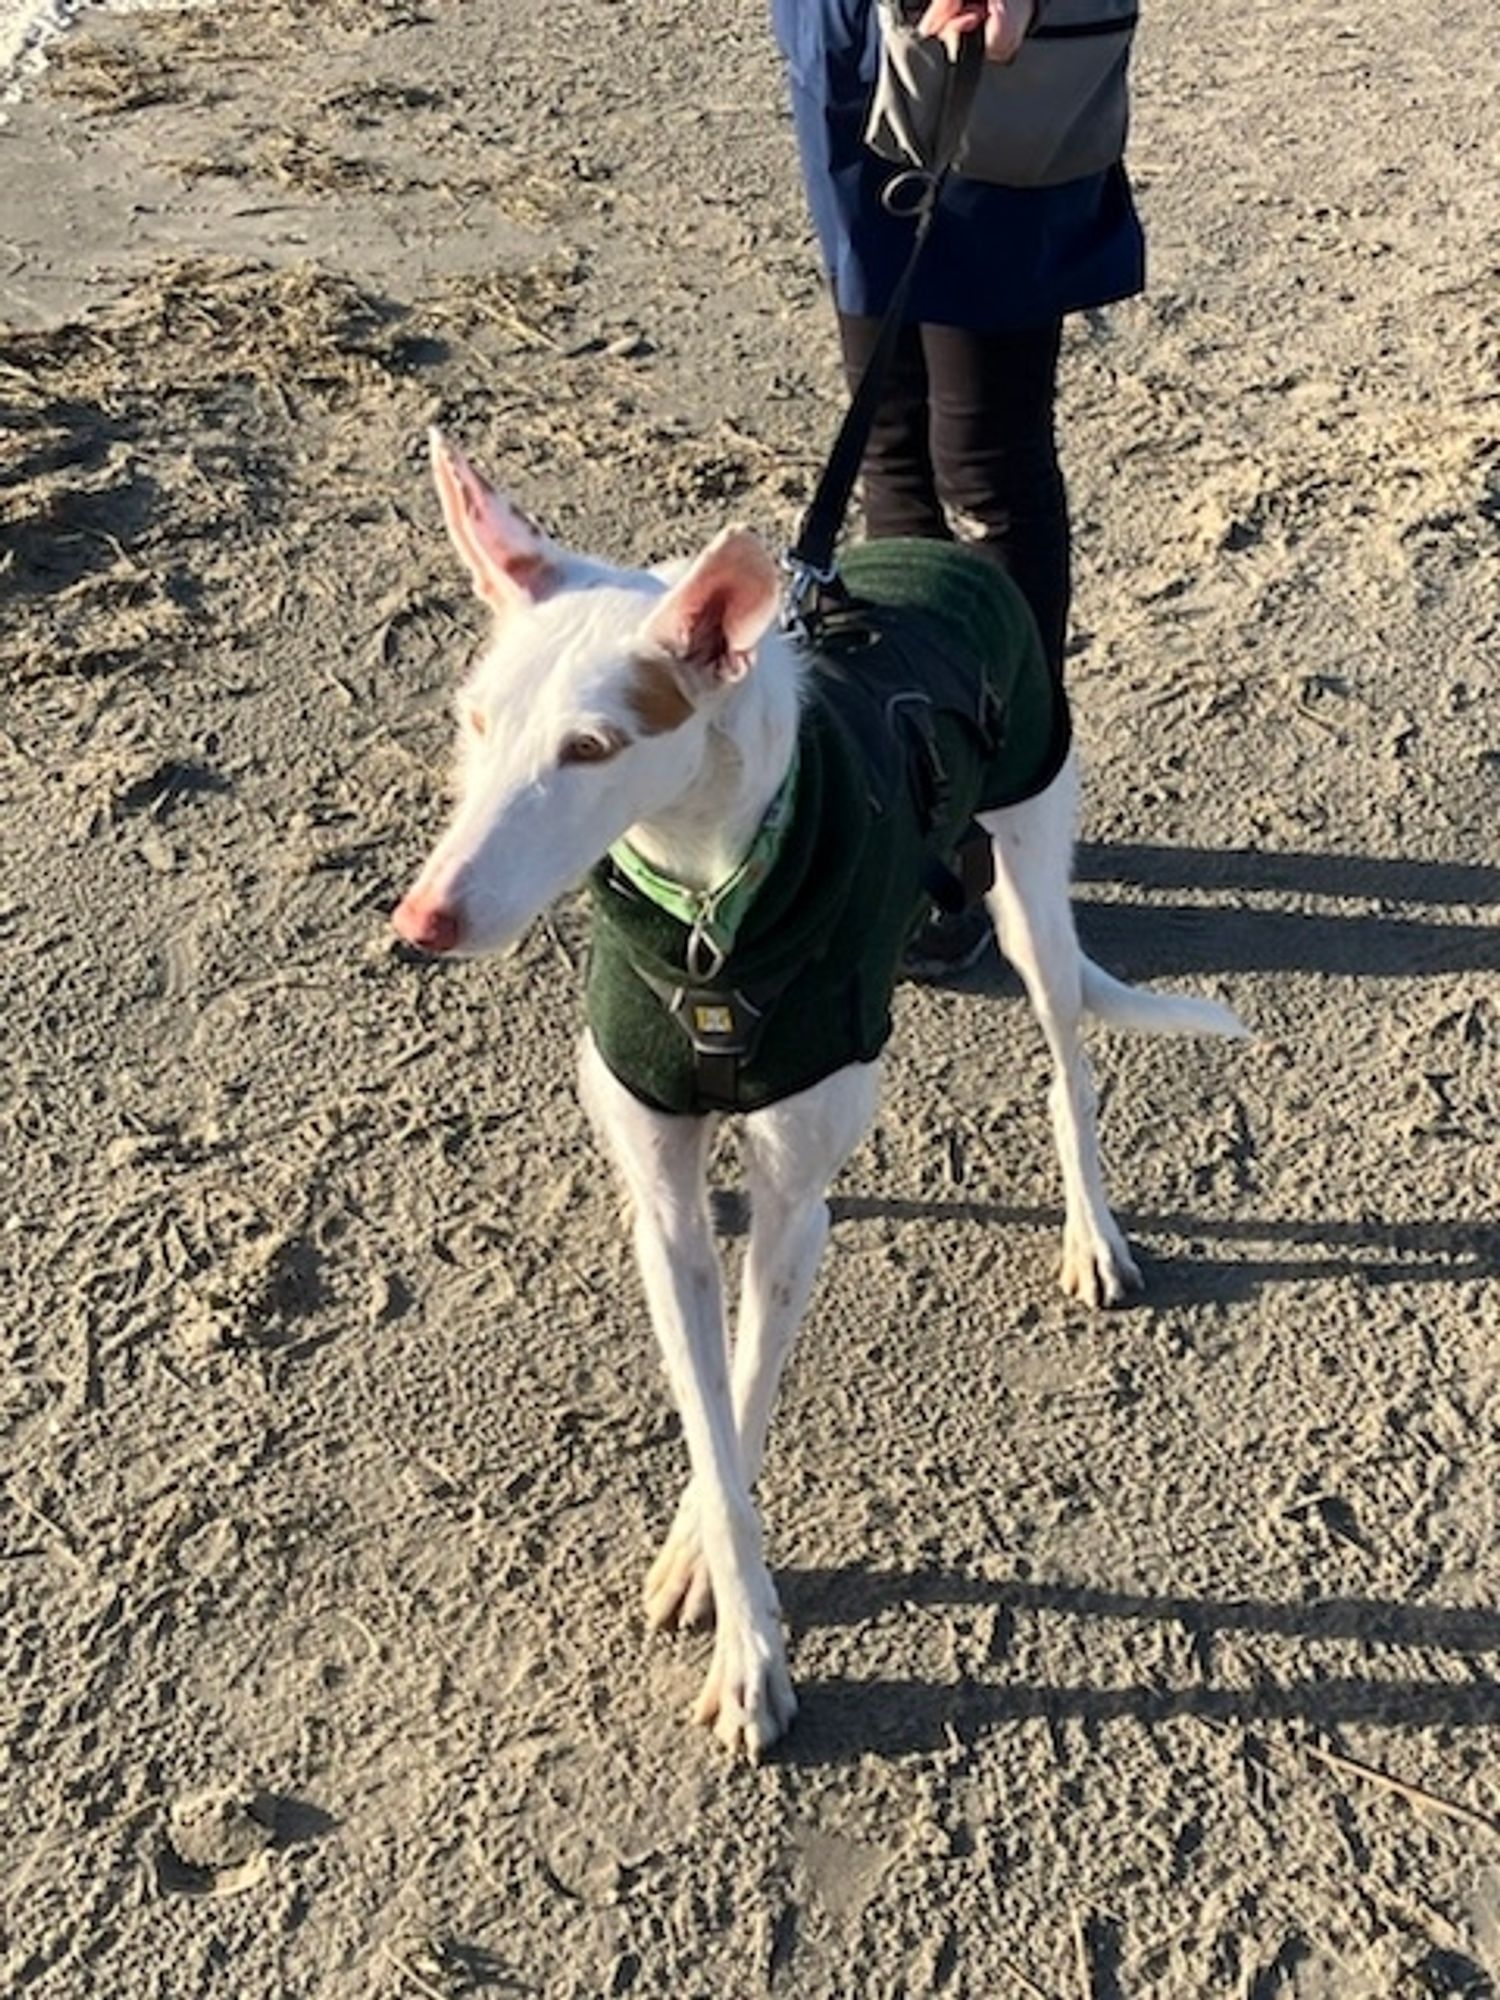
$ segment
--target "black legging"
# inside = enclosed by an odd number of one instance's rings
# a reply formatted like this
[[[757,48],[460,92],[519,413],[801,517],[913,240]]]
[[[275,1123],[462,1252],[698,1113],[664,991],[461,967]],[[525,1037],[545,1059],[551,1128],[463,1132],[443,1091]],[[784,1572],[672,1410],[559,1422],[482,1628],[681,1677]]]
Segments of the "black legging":
[[[872,539],[903,535],[959,540],[994,558],[1008,571],[1032,608],[1051,670],[1061,679],[1070,601],[1070,541],[1066,494],[1056,451],[1054,407],[1061,324],[1055,321],[1037,329],[1005,333],[974,333],[937,324],[907,327],[898,346],[863,464],[862,495],[868,531]],[[876,339],[878,319],[839,315],[847,376],[853,386]]]

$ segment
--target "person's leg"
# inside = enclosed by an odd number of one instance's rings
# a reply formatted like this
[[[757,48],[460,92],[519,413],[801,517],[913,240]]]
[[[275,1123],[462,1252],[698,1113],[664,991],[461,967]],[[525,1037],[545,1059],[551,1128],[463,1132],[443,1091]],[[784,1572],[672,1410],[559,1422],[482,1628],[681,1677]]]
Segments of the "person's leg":
[[[889,370],[862,465],[860,489],[867,531],[872,540],[903,536],[948,539],[950,534],[937,493],[929,444],[928,378],[919,329],[904,328]],[[852,396],[875,345],[881,322],[876,318],[839,314],[839,326],[846,376]]]
[[[873,540],[903,535],[968,541],[1009,569],[1037,617],[1052,668],[1060,675],[1068,602],[1068,537],[1066,505],[1055,449],[1052,419],[1060,324],[1034,333],[980,336],[932,326],[905,330],[891,363],[862,467],[861,491],[868,533]],[[958,857],[958,870],[973,898],[962,911],[933,913],[902,957],[906,977],[939,982],[967,969],[986,954],[992,934],[981,900],[991,875],[989,841],[975,828]],[[878,338],[879,320],[840,314],[840,335],[852,395]]]
[[[930,407],[930,456],[938,493],[953,537],[998,561],[1012,577],[1033,610],[1051,669],[1061,679],[1070,601],[1070,540],[1066,493],[1057,453],[1054,416],[1060,321],[1012,333],[977,333],[929,324],[921,329]]]

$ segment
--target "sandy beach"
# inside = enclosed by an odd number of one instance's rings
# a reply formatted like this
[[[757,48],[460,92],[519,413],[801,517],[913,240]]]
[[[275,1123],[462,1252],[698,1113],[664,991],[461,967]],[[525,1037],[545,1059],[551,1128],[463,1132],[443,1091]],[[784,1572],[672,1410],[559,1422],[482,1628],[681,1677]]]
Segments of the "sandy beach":
[[[610,1182],[571,1082],[587,921],[570,898],[499,963],[414,965],[386,923],[445,810],[452,688],[481,630],[426,479],[424,428],[439,420],[563,540],[633,561],[687,552],[730,518],[786,536],[842,406],[829,314],[764,11],[579,0],[556,35],[516,0],[244,0],[181,12],[83,15],[0,125],[0,1988],[36,2000],[476,2000],[490,1994],[1006,2000],[1477,2000],[1500,1992],[1500,700],[1500,169],[1490,0],[1361,12],[1227,0],[1146,9],[1131,149],[1153,253],[1148,297],[1069,327],[1062,416],[1078,561],[1071,681],[1087,777],[1077,905],[1087,948],[1118,974],[1225,999],[1255,1030],[1242,1047],[1094,1038],[1113,1193],[1148,1278],[1138,1307],[1089,1315],[1055,1289],[1059,1201],[1038,1032],[997,964],[950,990],[902,989],[881,1123],[837,1185],[832,1239],[760,1489],[803,1713],[768,1764],[736,1769],[686,1719],[708,1641],[647,1639],[639,1595],[684,1463]],[[715,1176],[730,1264],[744,1220],[730,1135]]]

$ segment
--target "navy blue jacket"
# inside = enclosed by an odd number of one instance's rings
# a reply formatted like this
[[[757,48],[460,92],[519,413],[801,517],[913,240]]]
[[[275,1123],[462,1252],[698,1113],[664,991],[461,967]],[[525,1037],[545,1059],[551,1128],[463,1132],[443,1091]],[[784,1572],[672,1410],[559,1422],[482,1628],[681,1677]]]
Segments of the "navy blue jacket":
[[[987,333],[1037,327],[1072,311],[1106,304],[1139,292],[1144,281],[1144,240],[1123,166],[1052,188],[1005,188],[956,177],[951,180],[917,274],[909,318]],[[809,203],[839,310],[856,315],[882,314],[907,256],[913,224],[885,212],[878,195],[894,169],[863,145],[862,135],[876,68],[878,29],[874,0],[771,0],[775,33],[788,67],[792,106]]]

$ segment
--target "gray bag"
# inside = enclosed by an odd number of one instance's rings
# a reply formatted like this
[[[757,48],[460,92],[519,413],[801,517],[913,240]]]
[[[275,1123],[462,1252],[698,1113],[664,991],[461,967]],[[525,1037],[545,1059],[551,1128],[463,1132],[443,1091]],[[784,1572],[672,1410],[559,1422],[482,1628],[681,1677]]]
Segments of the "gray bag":
[[[1099,172],[1122,159],[1128,126],[1128,66],[1137,14],[1136,0],[1044,0],[1038,22],[1011,64],[985,62],[963,137],[954,158],[954,171],[972,179],[1018,187],[1055,185]],[[909,0],[877,0],[882,52],[864,140],[877,154],[906,167],[932,165],[948,58],[940,40],[919,38],[913,23],[922,10]]]

